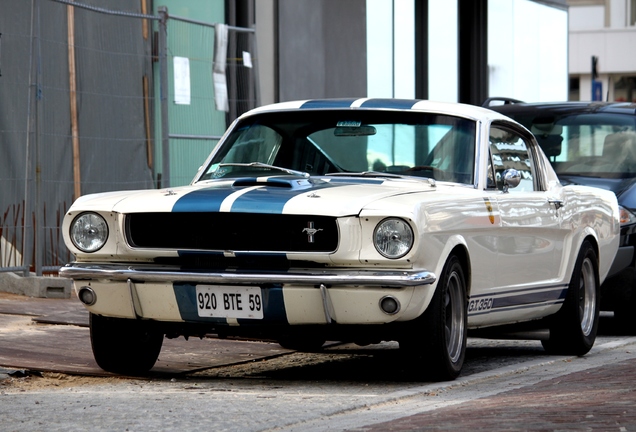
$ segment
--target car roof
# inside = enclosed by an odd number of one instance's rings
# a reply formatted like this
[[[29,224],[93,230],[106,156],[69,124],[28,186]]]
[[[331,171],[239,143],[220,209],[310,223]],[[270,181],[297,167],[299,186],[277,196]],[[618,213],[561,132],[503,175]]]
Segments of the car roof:
[[[556,116],[583,114],[606,113],[626,115],[636,115],[636,103],[624,102],[596,102],[574,101],[569,101],[565,102],[546,102],[526,103],[522,102],[508,103],[502,105],[488,106],[488,108],[507,115],[524,114],[550,114]]]
[[[294,110],[344,110],[349,109],[354,110],[387,110],[435,112],[461,116],[473,119],[492,120],[502,120],[511,121],[511,119],[487,108],[467,104],[411,99],[354,98],[348,99],[320,99],[291,101],[262,106],[247,112],[241,117],[266,112],[276,112]]]

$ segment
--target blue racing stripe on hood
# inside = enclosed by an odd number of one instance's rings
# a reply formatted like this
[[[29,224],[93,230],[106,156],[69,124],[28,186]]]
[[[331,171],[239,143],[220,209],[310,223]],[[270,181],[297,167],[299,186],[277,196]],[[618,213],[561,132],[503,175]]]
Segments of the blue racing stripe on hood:
[[[237,189],[230,187],[212,187],[191,192],[185,195],[176,201],[172,209],[172,212],[219,212],[221,204],[228,196],[237,191]]]
[[[398,109],[411,109],[419,100],[399,99],[370,99],[362,103],[361,108],[375,108]]]
[[[330,108],[347,108],[351,106],[357,99],[336,99],[334,100],[311,100],[304,103],[300,108],[303,109]]]
[[[314,191],[326,188],[342,186],[323,182],[317,184],[313,184],[300,188],[283,188],[275,186],[267,186],[266,182],[263,187],[252,190],[242,195],[232,204],[231,211],[234,212],[257,213],[278,214],[282,213],[283,208],[288,201],[297,196],[303,194],[309,194]]]
[[[251,187],[252,189],[237,197],[231,206],[230,212],[255,213],[280,214],[287,202],[293,198],[302,194],[310,194],[321,189],[339,187],[358,184],[370,184],[379,185],[383,183],[385,179],[348,177],[332,177],[328,181],[318,178],[309,179],[292,176],[274,176],[265,178],[238,178],[231,184],[226,183],[222,186],[205,188],[188,193],[176,201],[171,212],[219,212],[223,202],[233,194]]]

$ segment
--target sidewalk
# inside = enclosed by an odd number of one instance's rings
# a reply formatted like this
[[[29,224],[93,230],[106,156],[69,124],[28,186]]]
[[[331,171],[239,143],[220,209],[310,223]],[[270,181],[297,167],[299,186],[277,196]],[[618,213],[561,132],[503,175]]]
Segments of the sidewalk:
[[[587,430],[612,431],[636,431],[636,365],[630,360],[563,376],[558,378],[543,381],[534,385],[498,394],[494,396],[398,419],[390,422],[371,425],[351,430],[369,432],[384,431],[441,430],[501,431],[513,430],[544,431]]]
[[[336,410],[328,419],[321,417],[298,423],[293,430],[325,430],[327,424],[335,430],[372,431],[443,430],[505,431],[510,430],[549,431],[564,430],[636,431],[636,337],[620,337],[595,347],[590,355],[580,358],[555,357],[547,363],[543,357],[525,362],[470,375],[453,382],[425,384],[421,387],[398,390],[400,397],[367,406],[365,400],[357,407]],[[0,293],[0,381],[16,370],[35,374],[39,371],[56,372],[78,375],[110,376],[95,364],[92,356],[86,311],[77,299],[43,299]],[[181,375],[208,368],[282,356],[290,352],[274,344],[206,338],[187,341],[180,339],[167,340],[152,374],[157,377]],[[303,372],[309,391],[316,389],[309,369]],[[201,402],[215,398],[201,386]],[[219,380],[212,380],[207,383],[217,393]],[[284,400],[284,392],[277,395],[280,405]],[[327,384],[332,377],[318,379]],[[430,387],[430,391],[423,391],[422,387]],[[330,424],[340,416],[345,418]]]
[[[88,323],[88,313],[73,293],[70,299],[33,298],[9,293],[0,292],[0,379],[6,376],[6,369],[25,369],[35,371],[98,376],[113,376],[98,367],[93,358]],[[272,343],[215,339],[206,337],[202,339],[192,338],[187,341],[183,338],[165,339],[159,359],[151,374],[183,374],[218,366],[245,362],[277,356],[292,352]]]

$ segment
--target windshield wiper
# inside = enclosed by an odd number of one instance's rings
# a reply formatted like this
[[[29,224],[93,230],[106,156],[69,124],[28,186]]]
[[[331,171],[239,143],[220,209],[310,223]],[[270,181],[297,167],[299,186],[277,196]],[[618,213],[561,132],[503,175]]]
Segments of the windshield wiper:
[[[568,172],[566,173],[557,173],[558,178],[559,177],[569,177],[567,176],[575,177],[579,177],[598,178],[603,178],[603,176],[598,175],[591,173],[582,173],[572,172]]]
[[[328,173],[324,176],[340,176],[361,177],[376,177],[399,178],[405,178],[405,176],[399,174],[382,172],[374,171],[365,171],[361,172],[340,172]]]
[[[249,163],[219,163],[218,167],[234,166],[243,167],[253,167],[264,168],[281,171],[286,173],[292,175],[300,176],[305,178],[309,178],[310,174],[306,172],[294,170],[286,168],[267,164],[259,162],[251,162]]]

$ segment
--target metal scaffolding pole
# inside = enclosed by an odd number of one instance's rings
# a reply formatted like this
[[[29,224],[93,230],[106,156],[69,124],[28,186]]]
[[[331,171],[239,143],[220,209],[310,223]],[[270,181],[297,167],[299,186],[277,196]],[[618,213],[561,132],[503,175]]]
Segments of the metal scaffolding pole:
[[[167,43],[167,27],[168,11],[167,7],[163,6],[158,8],[158,12],[161,18],[159,24],[159,50],[160,84],[161,125],[162,161],[162,187],[170,187],[170,152],[169,129],[168,96],[169,91],[168,82],[168,66]]]

